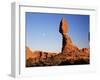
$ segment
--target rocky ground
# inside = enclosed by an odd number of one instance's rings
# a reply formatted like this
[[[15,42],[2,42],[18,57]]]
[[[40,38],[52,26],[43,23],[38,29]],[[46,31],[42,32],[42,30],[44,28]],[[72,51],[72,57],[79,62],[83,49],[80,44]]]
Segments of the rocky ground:
[[[28,48],[26,48],[26,67],[30,67],[41,66],[51,66],[66,65],[70,65],[85,64],[89,64],[89,49],[85,48],[84,48],[77,52],[72,52],[64,54],[60,53],[51,53],[39,51],[35,51],[33,52]]]

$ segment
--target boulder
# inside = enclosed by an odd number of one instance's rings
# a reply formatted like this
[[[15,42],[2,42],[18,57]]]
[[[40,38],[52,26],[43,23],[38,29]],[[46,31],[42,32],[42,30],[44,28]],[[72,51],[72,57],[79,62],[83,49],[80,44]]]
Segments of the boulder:
[[[64,18],[65,17],[63,17],[60,23],[59,31],[62,35],[62,33],[67,33],[68,31],[68,24]]]

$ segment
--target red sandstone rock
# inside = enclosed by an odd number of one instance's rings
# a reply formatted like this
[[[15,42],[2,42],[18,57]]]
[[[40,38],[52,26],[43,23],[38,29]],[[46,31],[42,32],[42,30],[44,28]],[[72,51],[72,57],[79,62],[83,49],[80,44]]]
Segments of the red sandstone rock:
[[[87,53],[89,53],[89,49],[87,48],[82,48],[82,52]]]
[[[63,17],[60,23],[60,25],[59,32],[62,33],[67,33],[68,31],[68,24],[64,18]]]
[[[51,52],[52,53],[48,52],[36,51],[32,52],[34,51],[32,51],[28,48],[26,48],[26,59],[33,58],[31,59],[42,58],[52,57],[56,55],[56,53],[53,53]]]
[[[63,40],[62,41],[62,53],[65,53],[63,54],[68,53],[79,50],[72,42],[71,38],[69,37],[67,33],[68,31],[68,24],[64,18],[63,17],[60,23],[60,30],[59,30],[62,35]]]

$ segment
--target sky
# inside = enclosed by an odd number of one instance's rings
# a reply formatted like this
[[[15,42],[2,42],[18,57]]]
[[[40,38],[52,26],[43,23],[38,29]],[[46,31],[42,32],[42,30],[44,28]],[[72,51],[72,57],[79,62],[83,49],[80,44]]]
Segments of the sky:
[[[60,33],[59,32],[59,25],[62,18],[63,16],[65,19],[68,23],[69,28],[69,32],[65,34],[68,34],[71,38],[73,42],[77,47],[82,48],[89,48],[89,42],[88,38],[89,30],[89,15],[69,14],[63,14],[47,13],[40,13],[26,12],[25,16],[26,16],[25,22],[26,28],[26,38],[25,36],[26,40],[26,46],[30,48],[34,51],[36,50],[52,52],[61,52],[62,44],[62,37]]]

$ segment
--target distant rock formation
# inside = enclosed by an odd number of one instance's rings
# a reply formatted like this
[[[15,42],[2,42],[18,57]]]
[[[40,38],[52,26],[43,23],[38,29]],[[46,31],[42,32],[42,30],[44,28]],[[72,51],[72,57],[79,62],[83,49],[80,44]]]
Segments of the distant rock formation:
[[[40,53],[42,52],[38,51],[33,52],[29,49],[31,48],[26,47],[26,59],[33,58],[31,59],[40,58],[41,57]],[[35,54],[34,55],[34,53],[35,53]]]
[[[51,60],[50,59],[54,57],[56,54],[57,56],[57,53],[49,52],[35,51],[30,50],[27,46],[26,49],[26,65],[27,67],[38,66],[36,65],[40,66],[50,64],[48,65],[52,64]],[[49,60],[48,61],[48,59],[49,59]]]
[[[30,58],[34,58],[32,59],[37,58],[43,58],[52,57],[56,55],[58,53],[48,52],[36,51],[32,52],[34,51],[31,51],[27,46],[26,51],[26,59]]]

